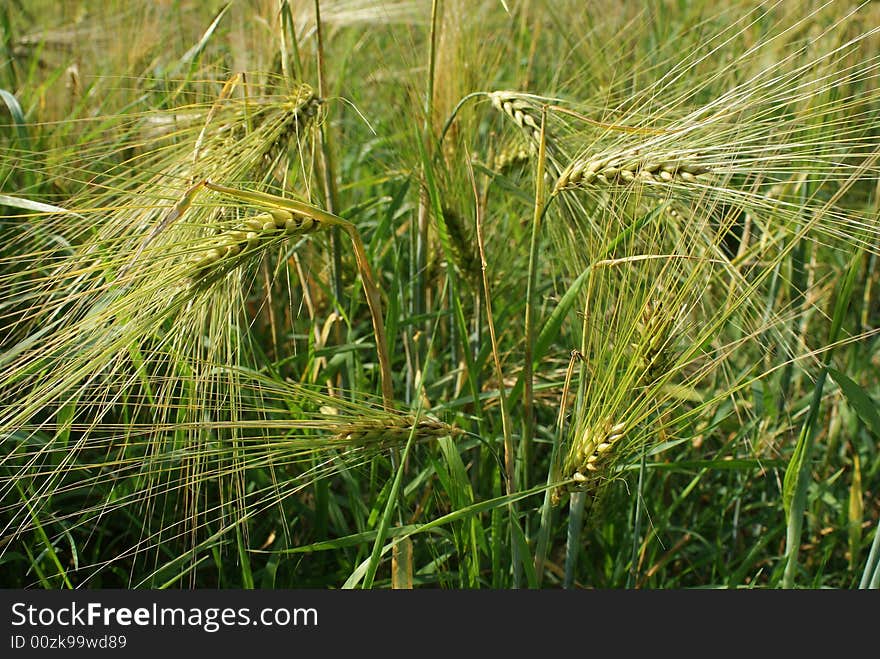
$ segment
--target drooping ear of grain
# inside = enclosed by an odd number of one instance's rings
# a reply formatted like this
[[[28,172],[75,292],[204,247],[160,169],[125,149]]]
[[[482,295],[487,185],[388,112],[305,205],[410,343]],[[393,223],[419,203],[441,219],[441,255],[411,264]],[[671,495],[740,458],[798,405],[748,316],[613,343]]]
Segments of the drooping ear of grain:
[[[200,282],[210,274],[228,270],[241,265],[243,261],[260,253],[262,248],[282,238],[300,237],[321,229],[324,224],[313,218],[280,209],[273,209],[254,216],[246,221],[241,227],[222,233],[214,239],[213,245],[193,260],[192,282]]]
[[[335,439],[344,444],[354,446],[367,446],[398,447],[406,443],[412,432],[415,441],[424,441],[440,437],[462,435],[462,430],[431,417],[423,416],[418,419],[410,415],[370,418],[344,423],[335,427]]]
[[[594,492],[605,473],[608,466],[612,461],[615,449],[619,442],[624,439],[627,431],[625,423],[612,423],[608,417],[586,427],[575,439],[563,466],[563,477],[573,479],[578,489]]]
[[[673,360],[673,349],[671,345],[677,317],[669,313],[663,301],[659,300],[647,304],[639,324],[637,341],[633,345],[636,355],[636,363],[640,373],[640,386],[648,386],[665,374]]]
[[[525,156],[536,154],[541,140],[542,106],[533,98],[528,95],[507,91],[495,91],[488,94],[494,108],[509,118],[521,129],[528,141],[528,152],[520,147],[516,148],[502,160],[504,165],[516,159],[521,159]],[[546,125],[544,129],[545,139],[545,147],[548,159],[548,164],[551,169],[556,168],[555,160],[559,152],[555,137]]]
[[[689,162],[686,158],[667,155],[650,156],[637,154],[631,155],[621,155],[609,154],[575,160],[560,174],[555,186],[555,192],[569,189],[607,186],[624,186],[642,183],[651,185],[678,184],[692,184],[697,182],[698,178],[709,173],[712,169],[704,164]]]
[[[276,161],[287,149],[292,144],[298,143],[304,138],[309,127],[317,115],[324,100],[318,97],[310,86],[303,84],[298,87],[278,109],[282,112],[280,120],[275,118],[276,124],[267,137],[267,147],[263,156],[263,167],[272,167]]]
[[[533,141],[540,141],[541,124],[540,113],[536,108],[521,95],[506,91],[496,91],[488,94],[494,108],[511,118]]]

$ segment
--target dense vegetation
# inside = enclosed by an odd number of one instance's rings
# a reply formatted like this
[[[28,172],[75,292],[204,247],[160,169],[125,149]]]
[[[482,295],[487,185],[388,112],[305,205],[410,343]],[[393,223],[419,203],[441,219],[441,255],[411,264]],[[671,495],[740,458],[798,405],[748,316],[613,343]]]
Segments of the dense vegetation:
[[[880,585],[879,325],[880,321],[880,4],[851,2],[474,0],[156,2],[11,0],[0,6],[0,585],[8,587],[505,588],[863,587]]]

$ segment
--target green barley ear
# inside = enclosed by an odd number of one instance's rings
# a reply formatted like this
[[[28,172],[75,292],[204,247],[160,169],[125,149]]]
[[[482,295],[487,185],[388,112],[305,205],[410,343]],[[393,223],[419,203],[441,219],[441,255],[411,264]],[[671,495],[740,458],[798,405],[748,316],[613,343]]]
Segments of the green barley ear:
[[[283,113],[283,119],[267,138],[268,145],[263,158],[265,166],[272,167],[276,162],[287,150],[289,145],[298,143],[305,137],[310,126],[317,116],[321,106],[324,102],[308,84],[301,84],[289,95],[287,100],[280,105],[280,109]]]
[[[531,157],[534,145],[531,145],[521,139],[514,141],[495,155],[492,165],[494,170],[498,172],[503,173],[513,168],[527,163]]]
[[[478,282],[481,275],[481,268],[473,239],[459,214],[450,208],[444,206],[443,215],[450,241],[453,256],[459,269],[468,282],[473,285]]]
[[[335,440],[346,445],[390,447],[400,447],[408,441],[410,434],[414,434],[415,441],[424,441],[447,436],[461,436],[464,431],[432,417],[422,416],[418,420],[410,414],[400,416],[384,416],[342,423],[333,428]]]
[[[666,154],[647,155],[636,152],[617,154],[604,154],[574,160],[560,175],[553,191],[557,193],[566,189],[633,185],[637,183],[652,185],[681,184],[692,184],[712,170],[710,166],[690,160],[686,157]]]
[[[522,131],[529,143],[529,151],[525,158],[536,152],[541,141],[541,128],[543,107],[536,97],[520,93],[508,91],[495,91],[488,94],[493,107],[513,121]],[[550,164],[554,166],[554,159],[557,155],[558,149],[557,141],[549,126],[545,126],[545,147]],[[518,149],[517,155],[521,155],[522,149]]]
[[[613,423],[610,417],[606,417],[590,425],[577,434],[563,466],[563,477],[572,479],[576,489],[594,493],[602,480],[606,477],[607,469],[613,460],[616,447],[625,437],[627,430],[626,423]]]
[[[301,237],[325,228],[325,224],[314,218],[280,209],[274,209],[253,216],[239,227],[220,234],[213,239],[213,245],[193,258],[191,279],[192,283],[202,283],[239,266],[244,262],[263,252],[267,246],[276,244],[280,239]]]
[[[390,360],[384,326],[381,297],[361,236],[354,224],[335,215],[304,202],[295,199],[280,197],[256,191],[239,190],[205,180],[203,185],[210,190],[228,195],[233,198],[251,203],[264,205],[272,209],[269,214],[273,219],[266,219],[263,226],[266,232],[278,231],[281,225],[295,234],[306,228],[313,229],[312,221],[324,226],[339,228],[347,234],[351,242],[375,333],[377,355],[380,366],[380,377],[385,404],[390,408],[393,400],[393,390]],[[210,257],[213,263],[218,254],[213,252]],[[306,219],[298,220],[293,217],[302,215]],[[259,243],[259,235],[252,239]],[[234,240],[238,241],[238,233]]]
[[[637,331],[639,340],[633,344],[636,354],[636,364],[641,374],[639,383],[644,386],[649,386],[667,373],[675,358],[673,345],[676,326],[682,313],[674,314],[669,312],[667,303],[660,299],[646,303]]]

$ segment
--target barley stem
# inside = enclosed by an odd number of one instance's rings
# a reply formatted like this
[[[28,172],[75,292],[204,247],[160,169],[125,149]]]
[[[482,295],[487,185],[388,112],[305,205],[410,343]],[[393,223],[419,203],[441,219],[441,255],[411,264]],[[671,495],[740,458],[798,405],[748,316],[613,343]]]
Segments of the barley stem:
[[[534,310],[534,300],[537,270],[540,230],[543,216],[546,210],[544,202],[544,170],[546,159],[546,108],[542,113],[540,126],[538,160],[535,181],[535,200],[530,245],[526,294],[524,333],[525,337],[523,387],[523,434],[520,445],[521,480],[520,487],[528,488],[530,481],[529,475],[531,459],[531,445],[534,433],[533,380]]]
[[[638,581],[639,565],[639,549],[641,545],[642,503],[642,498],[644,490],[644,482],[646,470],[646,463],[647,443],[642,448],[640,462],[637,487],[634,507],[633,534],[631,553],[631,560],[630,569],[627,576],[626,588],[630,589],[634,587]]]
[[[323,121],[319,132],[321,172],[326,207],[330,213],[336,214],[339,208],[339,201],[335,175],[332,135],[329,127],[330,121]],[[341,315],[341,310],[345,306],[342,282],[341,248],[338,229],[334,227],[330,232],[331,270],[331,285],[334,298],[336,312]],[[322,24],[320,10],[320,0],[314,0],[316,28],[316,58],[319,96],[324,99],[328,94],[325,71],[325,62]],[[341,324],[335,324],[334,329],[336,344],[343,344]],[[340,384],[343,389],[347,388],[346,377],[347,369],[340,369]]]
[[[419,196],[415,242],[412,312],[414,316],[421,317],[426,313],[427,301],[427,259],[430,217],[430,200],[424,168],[431,159],[430,149],[432,142],[433,103],[435,80],[437,38],[439,30],[440,4],[439,0],[432,0],[431,21],[429,36],[428,75],[425,93],[425,114],[422,129],[422,139],[424,147],[428,152],[419,180]],[[417,336],[413,341],[414,370],[409,379],[411,392],[420,385],[424,377],[425,350],[429,339],[430,325],[426,320]]]
[[[483,289],[487,324],[490,336],[490,341],[498,386],[499,403],[501,410],[504,445],[504,458],[505,488],[508,496],[516,491],[515,462],[511,423],[507,397],[505,389],[491,302],[491,295],[487,271],[482,216],[476,182],[471,164],[468,161],[467,166],[473,189],[476,207],[476,235],[481,264]],[[511,537],[511,546],[513,565],[513,579],[515,588],[520,588],[521,569],[518,543]],[[517,508],[515,503],[511,502],[508,509],[511,526],[510,533],[514,534],[513,525],[516,524]]]
[[[566,543],[566,553],[564,571],[563,589],[571,589],[574,584],[574,576],[577,570],[577,561],[579,553],[581,536],[583,527],[584,513],[588,494],[584,491],[575,491],[570,495],[568,525]]]

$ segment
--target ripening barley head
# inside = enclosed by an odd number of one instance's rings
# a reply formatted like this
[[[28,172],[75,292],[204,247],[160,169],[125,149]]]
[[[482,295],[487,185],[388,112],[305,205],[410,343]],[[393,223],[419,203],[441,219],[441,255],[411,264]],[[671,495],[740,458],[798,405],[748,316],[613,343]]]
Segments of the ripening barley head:
[[[129,510],[144,521],[142,546],[120,560],[159,555],[156,548],[166,540],[193,548],[221,528],[233,530],[272,499],[273,486],[267,484],[260,499],[250,499],[239,476],[252,467],[276,464],[307,473],[319,450],[395,445],[407,424],[391,419],[395,432],[358,437],[339,428],[378,416],[367,408],[346,412],[337,422],[309,425],[319,407],[312,389],[291,390],[288,409],[242,373],[258,365],[264,349],[257,342],[250,300],[260,295],[262,270],[286,270],[286,255],[324,226],[317,219],[277,209],[262,210],[218,197],[198,182],[209,176],[227,183],[272,180],[281,155],[296,154],[285,178],[308,192],[311,132],[321,102],[307,86],[300,86],[288,97],[237,99],[222,97],[207,106],[149,115],[152,149],[144,147],[145,176],[118,174],[102,187],[84,188],[69,204],[69,215],[47,214],[33,219],[27,231],[19,233],[20,268],[0,275],[0,292],[18,296],[14,319],[4,334],[3,374],[0,378],[0,427],[4,436],[20,438],[14,445],[5,442],[2,462],[7,469],[0,485],[6,517],[5,534],[32,533],[32,520],[16,505],[20,494],[32,500],[31,515],[38,515],[57,492],[69,492],[72,499],[85,496],[85,487],[115,480],[126,494],[111,506],[82,501],[82,521]],[[53,231],[66,236],[65,250],[47,246]],[[303,429],[317,441],[284,443]],[[43,437],[59,436],[63,426],[65,443],[41,443]],[[226,502],[215,508],[204,508],[208,499]],[[111,420],[127,418],[125,429]],[[275,502],[285,488],[276,486]]]

